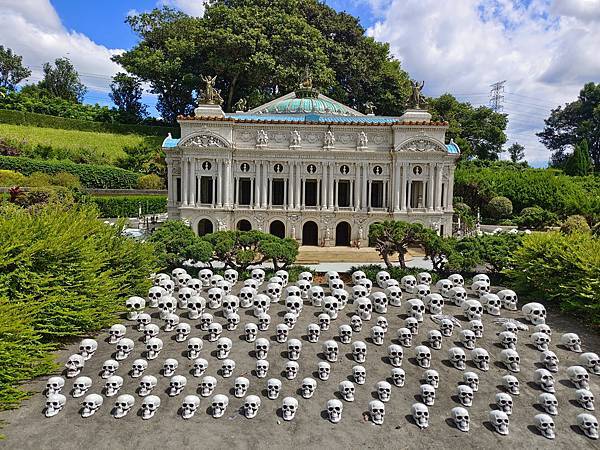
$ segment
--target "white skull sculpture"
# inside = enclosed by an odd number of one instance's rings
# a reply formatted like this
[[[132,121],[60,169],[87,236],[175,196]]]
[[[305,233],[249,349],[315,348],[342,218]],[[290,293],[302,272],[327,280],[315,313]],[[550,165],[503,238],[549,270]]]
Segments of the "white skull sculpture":
[[[83,400],[81,404],[82,405],[81,416],[83,418],[87,418],[91,416],[97,412],[103,403],[103,397],[98,394],[88,394]]]
[[[411,414],[414,421],[417,426],[421,429],[427,428],[429,425],[429,411],[426,405],[420,403],[416,403],[411,406]]]
[[[225,413],[229,403],[229,399],[226,395],[220,394],[216,394],[218,395],[213,396],[211,403],[212,417],[217,418],[223,417]]]
[[[283,420],[288,421],[293,420],[297,412],[299,405],[298,400],[292,397],[284,397],[282,405],[282,416]]]
[[[135,399],[132,395],[128,394],[122,394],[117,397],[113,411],[113,417],[117,419],[125,417],[129,413],[133,407],[135,403]]]
[[[158,382],[157,377],[150,375],[144,375],[139,382],[138,393],[141,396],[145,396],[149,395],[156,386]]]
[[[533,302],[525,304],[522,308],[522,311],[528,321],[535,325],[541,324],[545,324],[546,316],[546,312],[545,308],[542,304]]]
[[[278,379],[274,378],[270,378],[267,382],[267,397],[272,400],[274,400],[278,398],[281,391],[282,386],[282,382]]]
[[[371,400],[368,405],[369,413],[372,422],[377,425],[382,425],[384,421],[385,415],[385,407],[384,403],[378,400]]]
[[[160,406],[161,402],[160,397],[153,395],[149,395],[145,397],[141,406],[142,412],[142,419],[147,420],[153,417]]]
[[[199,408],[200,404],[200,398],[195,395],[188,395],[184,397],[181,408],[181,415],[183,419],[189,419],[193,417],[196,412]]]
[[[48,418],[55,416],[63,409],[66,403],[66,397],[62,394],[51,394],[46,397],[45,410],[44,414]]]

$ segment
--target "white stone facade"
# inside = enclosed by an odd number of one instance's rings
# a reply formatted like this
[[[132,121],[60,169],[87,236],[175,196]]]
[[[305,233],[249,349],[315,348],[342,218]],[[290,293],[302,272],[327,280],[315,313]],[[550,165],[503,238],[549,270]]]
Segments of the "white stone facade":
[[[260,107],[247,113],[223,114],[221,108],[207,105],[196,109],[196,118],[180,117],[181,139],[166,139],[164,145],[168,170],[168,217],[186,219],[198,234],[227,229],[254,229],[296,239],[303,245],[367,245],[369,227],[373,223],[391,219],[418,222],[436,229],[443,235],[450,235],[452,228],[453,169],[460,152],[455,144],[445,145],[446,123],[431,123],[429,114],[421,110],[412,110],[400,118],[363,115],[346,107],[341,115],[301,114],[266,114]]]

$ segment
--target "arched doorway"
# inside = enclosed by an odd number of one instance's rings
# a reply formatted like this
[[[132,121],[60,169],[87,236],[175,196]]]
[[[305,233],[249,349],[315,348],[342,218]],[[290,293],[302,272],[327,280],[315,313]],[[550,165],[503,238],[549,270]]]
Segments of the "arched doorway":
[[[251,223],[247,220],[245,219],[241,219],[243,220],[238,221],[236,226],[237,230],[242,231],[248,231],[252,230],[252,228]]]
[[[338,246],[350,246],[350,240],[351,228],[349,222],[341,222],[336,226],[336,230],[335,245]]]
[[[198,226],[198,234],[200,237],[208,234],[213,233],[213,223],[208,219],[203,219],[199,221]]]
[[[274,220],[270,225],[269,230],[270,234],[280,238],[285,238],[285,225],[279,220]]]
[[[318,227],[316,223],[312,221],[308,221],[303,225],[302,234],[302,245],[318,246]]]

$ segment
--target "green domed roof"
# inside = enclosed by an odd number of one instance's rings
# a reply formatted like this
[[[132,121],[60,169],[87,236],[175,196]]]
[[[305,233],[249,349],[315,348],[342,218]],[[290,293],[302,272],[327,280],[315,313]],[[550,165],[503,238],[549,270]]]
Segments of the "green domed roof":
[[[350,115],[346,108],[345,108],[340,104],[332,100],[320,98],[290,98],[286,99],[283,99],[266,107],[262,112],[266,114],[312,114],[310,113],[329,115]]]

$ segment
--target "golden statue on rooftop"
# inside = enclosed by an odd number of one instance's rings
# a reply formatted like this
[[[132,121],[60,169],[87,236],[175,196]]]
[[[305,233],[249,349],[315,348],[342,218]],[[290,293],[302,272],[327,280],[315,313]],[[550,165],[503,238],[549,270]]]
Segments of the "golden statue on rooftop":
[[[223,103],[223,99],[220,94],[220,90],[216,89],[215,86],[217,76],[212,76],[214,77],[201,75],[201,79],[205,84],[205,88],[201,91],[200,104],[213,104],[220,105]]]

